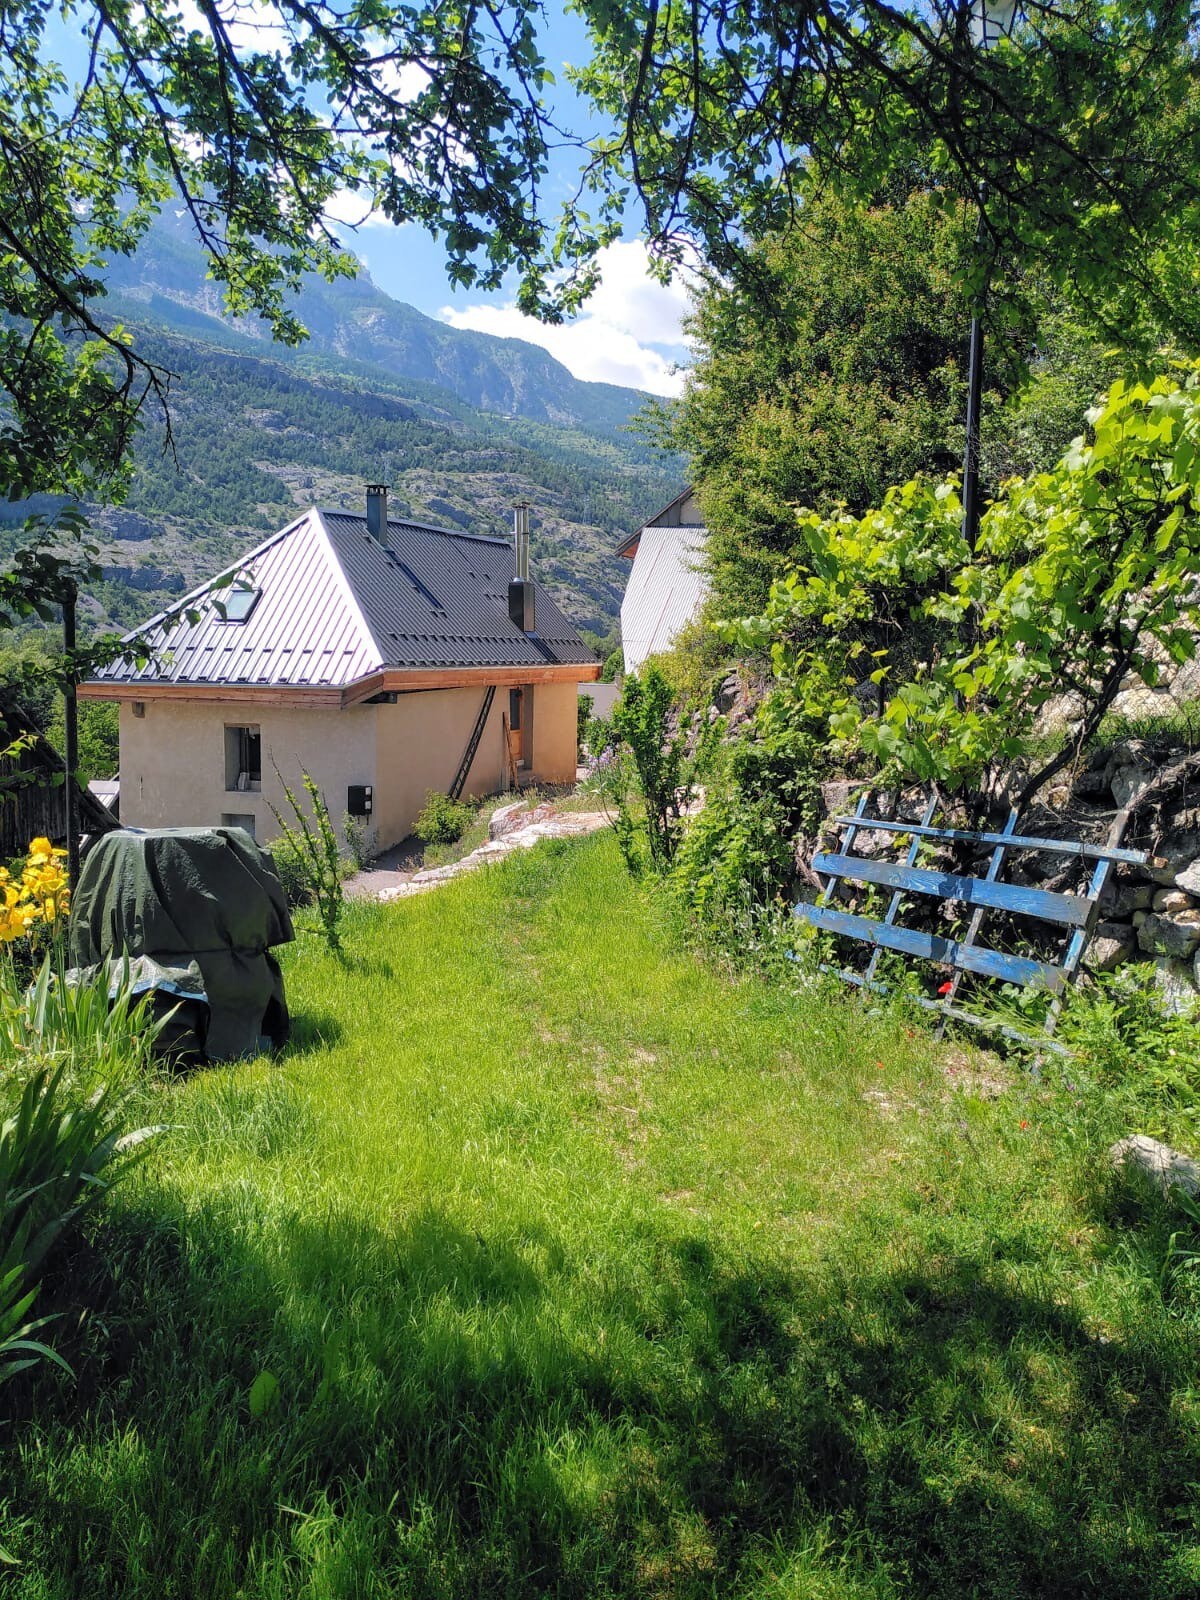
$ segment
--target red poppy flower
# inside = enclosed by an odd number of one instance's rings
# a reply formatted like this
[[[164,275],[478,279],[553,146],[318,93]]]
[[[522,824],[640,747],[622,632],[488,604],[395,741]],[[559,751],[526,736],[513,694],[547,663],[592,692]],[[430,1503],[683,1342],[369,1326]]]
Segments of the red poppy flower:
[[[953,982],[947,979],[937,990],[938,996],[944,996],[950,994],[953,988]]]

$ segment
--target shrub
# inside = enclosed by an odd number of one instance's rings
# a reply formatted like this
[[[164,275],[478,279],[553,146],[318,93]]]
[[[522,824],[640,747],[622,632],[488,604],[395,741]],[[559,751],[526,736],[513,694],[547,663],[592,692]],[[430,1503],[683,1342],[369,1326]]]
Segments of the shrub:
[[[452,800],[447,794],[431,790],[426,793],[425,804],[416,821],[415,830],[417,837],[427,844],[452,844],[459,840],[474,820],[474,808],[466,802]]]
[[[298,869],[316,907],[322,933],[331,952],[338,955],[342,949],[339,928],[344,908],[340,849],[323,794],[308,772],[302,768],[302,782],[311,810],[311,820],[293,788],[285,782],[277,764],[274,769],[293,817],[290,824],[273,804],[271,809],[284,839],[294,856]]]
[[[1053,759],[1026,779],[1014,801],[1021,806],[1093,736],[1120,689],[1132,675],[1153,688],[1165,662],[1184,663],[1195,655],[1200,562],[1200,372],[1200,362],[1143,384],[1116,383],[1092,419],[1093,441],[1077,440],[1052,471],[1009,481],[982,517],[976,549],[966,547],[956,483],[913,482],[889,491],[881,507],[864,515],[796,513],[802,564],[774,585],[765,615],[728,627],[727,638],[769,655],[781,695],[822,728],[828,763],[867,762],[883,784],[934,781],[948,791],[985,784],[1023,751],[1043,706],[1067,692],[1077,701],[1078,733]]]
[[[582,757],[585,749],[588,728],[593,716],[594,704],[594,698],[581,693],[578,698],[577,711],[577,756]]]
[[[301,853],[287,836],[279,836],[268,847],[284,892],[289,909],[295,910],[312,906],[315,898]]]
[[[376,852],[376,831],[361,819],[347,812],[343,814],[342,829],[350,862],[355,872],[361,872],[368,867]]]
[[[638,876],[648,868],[660,874],[672,863],[685,812],[695,797],[699,775],[710,748],[714,723],[701,722],[695,750],[689,751],[687,732],[676,715],[670,686],[652,661],[640,673],[626,678],[621,699],[614,707],[612,716],[613,744],[597,756],[597,770],[607,754],[608,766],[604,781],[607,795],[616,805],[615,831],[628,869]]]
[[[623,676],[625,671],[623,650],[622,646],[617,646],[606,658],[603,664],[600,681],[606,683],[612,683],[617,681]]]
[[[77,1104],[72,1097],[66,1066],[35,1070],[23,1087],[15,1110],[0,1127],[0,1381],[50,1352],[43,1343],[29,1339],[32,1332],[46,1323],[25,1322],[43,1265],[63,1234],[103,1197],[112,1184],[144,1150],[148,1138],[161,1129],[144,1128],[125,1135],[121,1132],[131,1088],[105,1085]]]

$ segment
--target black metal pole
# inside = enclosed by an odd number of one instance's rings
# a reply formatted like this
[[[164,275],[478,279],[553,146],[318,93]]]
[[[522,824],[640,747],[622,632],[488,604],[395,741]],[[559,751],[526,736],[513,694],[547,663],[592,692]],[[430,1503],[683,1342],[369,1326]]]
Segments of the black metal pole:
[[[966,435],[963,470],[963,533],[968,549],[973,553],[977,545],[980,517],[979,490],[980,419],[982,392],[983,339],[982,318],[977,309],[971,320],[969,342]]]
[[[70,892],[74,895],[79,875],[79,845],[78,768],[78,733],[75,654],[76,646],[76,615],[77,587],[73,580],[68,580],[63,592],[63,642],[66,661],[66,675],[64,685],[65,765],[65,804],[68,874]]]
[[[963,473],[963,534],[969,551],[973,553],[976,547],[980,522],[979,479],[983,363],[983,325],[982,316],[987,290],[986,280],[980,288],[974,302],[969,338],[967,410]],[[987,187],[981,184],[978,199],[979,211],[976,236],[976,256],[982,259],[985,238]]]

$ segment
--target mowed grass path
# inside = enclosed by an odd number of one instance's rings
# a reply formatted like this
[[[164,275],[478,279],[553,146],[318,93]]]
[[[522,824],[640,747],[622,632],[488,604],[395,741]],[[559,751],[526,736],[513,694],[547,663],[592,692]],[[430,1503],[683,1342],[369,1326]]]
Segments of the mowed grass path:
[[[79,1383],[46,1372],[1,1392],[0,1542],[18,1564],[0,1569],[0,1593],[59,1600],[267,1597],[490,1596],[1180,1596],[1200,1592],[1195,1316],[1164,1291],[1153,1264],[1170,1219],[1125,1200],[1102,1175],[1103,1117],[1021,1079],[993,1100],[956,1090],[939,1047],[897,1018],[868,1019],[853,1001],[730,979],[670,944],[657,910],[627,882],[608,837],[539,850],[400,906],[352,908],[344,966],[306,939],[286,960],[298,1042],[280,1061],[204,1071],[156,1096],[153,1115],[177,1124],[48,1294],[96,1308],[68,1342]]]

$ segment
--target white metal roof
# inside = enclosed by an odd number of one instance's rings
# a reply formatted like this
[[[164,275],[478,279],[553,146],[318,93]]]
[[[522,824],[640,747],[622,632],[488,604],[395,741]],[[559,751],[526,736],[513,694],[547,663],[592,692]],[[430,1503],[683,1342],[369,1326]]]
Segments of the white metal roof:
[[[621,607],[621,629],[626,672],[637,671],[648,656],[668,648],[681,628],[697,614],[708,592],[707,580],[698,567],[704,546],[705,530],[694,526],[659,526],[651,524],[643,528]]]
[[[97,674],[97,681],[345,688],[387,667],[536,666],[566,662],[593,665],[595,659],[546,593],[539,589],[536,605],[538,632],[525,634],[508,616],[507,588],[514,560],[509,543],[389,518],[386,545],[368,533],[364,515],[313,509],[246,555],[235,567],[237,586],[251,585],[259,594],[244,621],[227,619],[218,608],[234,591],[209,582],[126,637],[147,644],[152,658],[145,663],[116,661]]]

